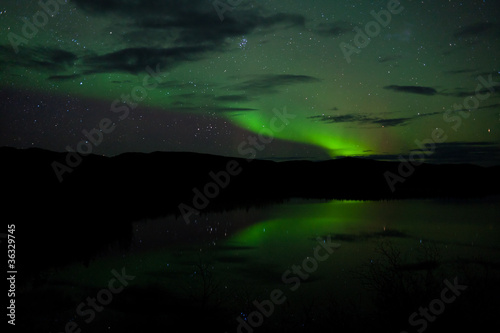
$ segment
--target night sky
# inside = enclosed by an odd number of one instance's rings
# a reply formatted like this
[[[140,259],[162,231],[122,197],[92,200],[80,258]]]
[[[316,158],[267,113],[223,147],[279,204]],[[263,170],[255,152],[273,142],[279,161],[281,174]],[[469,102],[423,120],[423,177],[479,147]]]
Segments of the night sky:
[[[428,142],[437,127],[442,134],[435,148],[425,155],[427,162],[470,162],[485,165],[500,164],[500,100],[495,81],[500,83],[500,3],[492,0],[446,1],[387,1],[278,0],[272,1],[230,0],[149,1],[143,0],[41,0],[4,0],[0,5],[0,62],[1,68],[0,145],[22,148],[36,147],[57,151],[76,150],[79,142],[87,139],[83,132],[97,129],[104,118],[113,122],[102,133],[103,139],[92,147],[92,153],[110,156],[126,152],[189,151],[241,157],[249,137],[273,133],[274,141],[258,142],[257,157],[274,160],[335,158],[345,156],[361,156],[385,160],[407,159],[412,150],[423,149],[417,142]],[[276,115],[290,115],[285,122]]]

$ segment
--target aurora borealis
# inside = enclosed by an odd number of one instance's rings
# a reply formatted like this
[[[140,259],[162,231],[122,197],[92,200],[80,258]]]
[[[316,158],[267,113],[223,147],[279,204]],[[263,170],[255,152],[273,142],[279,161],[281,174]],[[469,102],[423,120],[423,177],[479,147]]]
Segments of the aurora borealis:
[[[428,160],[436,162],[469,162],[488,165],[500,163],[500,103],[495,88],[500,79],[500,45],[499,4],[493,1],[359,1],[293,0],[271,1],[221,1],[71,0],[9,1],[0,4],[0,59],[1,69],[0,146],[36,147],[63,152],[85,138],[82,132],[97,128],[102,118],[112,119],[115,127],[92,152],[97,154],[112,155],[130,151],[190,151],[238,157],[238,146],[249,137],[269,128],[277,108],[295,116],[283,130],[273,133],[276,139],[259,152],[257,158],[280,159],[321,159],[345,156],[360,156],[393,161],[417,148],[415,141],[429,139],[436,128],[442,129],[448,137]],[[129,109],[126,118],[112,111],[115,101]],[[399,9],[389,17],[382,15],[392,6]],[[346,44],[351,46],[350,58],[346,59]],[[360,39],[359,32],[370,35],[368,40]]]

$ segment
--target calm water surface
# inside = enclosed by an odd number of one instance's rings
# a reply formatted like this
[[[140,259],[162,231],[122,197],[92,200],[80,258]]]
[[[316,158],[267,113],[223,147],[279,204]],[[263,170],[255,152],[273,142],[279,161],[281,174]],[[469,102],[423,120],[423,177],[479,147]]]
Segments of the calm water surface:
[[[172,321],[200,316],[220,320],[221,331],[238,331],[238,315],[247,320],[249,314],[256,310],[254,302],[269,299],[271,290],[279,289],[285,302],[276,306],[272,316],[256,329],[263,331],[279,328],[300,329],[309,326],[324,327],[325,318],[336,321],[328,324],[346,329],[350,327],[346,322],[362,318],[367,321],[380,309],[388,292],[373,287],[369,282],[380,281],[382,276],[397,273],[397,278],[404,281],[409,297],[417,292],[408,282],[429,286],[435,282],[437,291],[443,288],[443,278],[477,279],[498,278],[500,259],[500,199],[469,201],[420,200],[379,202],[339,201],[320,202],[298,201],[255,209],[208,214],[194,219],[188,226],[183,220],[170,217],[133,223],[133,234],[130,247],[126,249],[113,246],[86,267],[76,262],[62,269],[46,272],[47,282],[45,288],[57,297],[65,297],[64,305],[54,320],[60,325],[71,318],[79,320],[74,314],[75,307],[88,296],[105,287],[112,276],[110,270],[125,268],[127,273],[135,277],[124,292],[114,296],[113,302],[88,325],[93,331],[125,330],[127,320],[153,322]],[[315,249],[329,241],[338,245],[332,253],[321,250],[323,261],[315,260]],[[395,316],[394,321],[407,326],[411,306]],[[397,267],[390,267],[395,254],[399,261]],[[293,264],[302,269],[300,274],[292,271]],[[139,320],[136,314],[144,309]]]

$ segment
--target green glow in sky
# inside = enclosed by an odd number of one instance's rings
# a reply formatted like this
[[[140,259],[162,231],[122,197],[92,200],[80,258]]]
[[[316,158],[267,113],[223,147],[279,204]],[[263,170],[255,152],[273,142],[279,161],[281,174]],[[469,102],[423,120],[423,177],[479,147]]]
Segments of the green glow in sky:
[[[238,156],[238,145],[251,133],[257,134],[267,127],[275,109],[285,109],[296,116],[259,157],[284,159],[359,156],[395,160],[417,148],[415,141],[429,138],[434,129],[442,128],[449,137],[434,157],[436,161],[494,163],[499,160],[500,120],[498,94],[493,94],[471,110],[452,109],[475,95],[479,77],[499,83],[499,7],[493,2],[444,3],[439,5],[414,1],[401,1],[403,10],[395,16],[347,61],[341,45],[356,45],[359,30],[375,20],[371,10],[380,13],[387,8],[387,2],[356,1],[347,3],[321,0],[310,3],[296,0],[243,2],[221,19],[209,1],[129,2],[74,0],[60,6],[30,38],[23,37],[29,30],[25,22],[41,9],[36,1],[7,1],[0,6],[0,21],[3,29],[0,51],[2,98],[4,102],[0,115],[4,125],[1,145],[42,148],[64,151],[67,144],[81,140],[81,131],[109,114],[111,104],[117,100],[135,103],[120,135],[111,136],[95,151],[104,155],[128,151],[185,150]],[[470,113],[457,131],[451,128],[455,123],[442,119],[448,109]],[[144,78],[149,75],[146,69],[158,67],[161,74],[148,80],[150,89],[144,90]],[[14,35],[24,38],[22,42],[12,43]]]

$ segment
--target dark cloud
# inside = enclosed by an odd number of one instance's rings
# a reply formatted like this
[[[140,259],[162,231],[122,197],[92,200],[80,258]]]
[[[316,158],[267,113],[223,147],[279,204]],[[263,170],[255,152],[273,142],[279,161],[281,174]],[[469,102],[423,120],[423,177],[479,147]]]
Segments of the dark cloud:
[[[404,125],[413,118],[401,118],[385,119],[377,117],[373,117],[365,115],[354,114],[350,115],[340,115],[336,116],[332,115],[321,115],[311,116],[307,118],[313,120],[331,124],[356,122],[365,125],[374,125],[390,127],[394,126]]]
[[[480,106],[474,109],[466,109],[454,110],[454,112],[464,111],[479,110],[490,109],[494,109],[500,107],[500,103],[495,103],[490,105]]]
[[[370,118],[365,115],[356,115],[352,114],[350,115],[317,115],[306,117],[309,119],[314,119],[312,120],[328,123],[334,123],[355,122],[363,122]]]
[[[478,70],[470,69],[457,69],[459,70],[455,70],[443,71],[444,74],[455,75],[471,73],[475,72]]]
[[[338,22],[326,23],[322,23],[317,26],[314,30],[314,32],[320,35],[327,36],[337,37],[345,34],[353,32],[353,24],[349,22],[340,21]]]
[[[468,97],[473,96],[477,93],[476,92],[466,91],[460,88],[458,88],[451,92],[449,92],[446,90],[442,92],[441,91],[441,95],[445,96],[461,98],[465,98]]]
[[[375,119],[371,121],[371,123],[380,125],[386,127],[391,127],[396,126],[408,124],[406,123],[412,119],[413,118],[394,118],[392,119]]]
[[[487,22],[480,22],[470,25],[466,26],[457,30],[454,34],[454,37],[459,38],[473,37],[484,34],[489,33],[495,28],[495,25],[491,23]]]
[[[86,73],[124,72],[135,74],[145,71],[148,66],[155,68],[158,63],[163,70],[172,68],[182,63],[192,61],[196,61],[201,59],[203,54],[210,50],[204,46],[195,46],[193,47],[178,47],[162,49],[154,48],[130,48],[102,55],[87,57],[83,59],[83,64],[86,68]]]
[[[49,80],[64,80],[75,79],[85,74],[121,72],[135,74],[146,71],[147,67],[155,68],[159,63],[161,70],[168,70],[182,63],[201,60],[212,48],[208,46],[194,46],[190,47],[154,48],[128,48],[113,52],[100,55],[90,55],[78,56],[77,54],[56,48],[42,47],[20,47],[20,52],[13,59],[12,51],[5,47],[0,47],[0,58],[5,65],[24,67],[50,73]],[[71,75],[66,73],[72,71]]]
[[[279,88],[285,86],[296,84],[309,83],[313,83],[320,82],[320,79],[311,76],[303,75],[295,75],[283,74],[281,75],[261,75],[255,78],[251,79],[239,84],[235,85],[232,89],[242,91],[248,94],[259,95],[266,94],[270,94],[277,93]]]
[[[437,91],[433,88],[429,87],[417,86],[407,86],[392,85],[384,87],[384,89],[392,90],[396,92],[408,93],[432,96],[437,94]]]
[[[378,58],[378,62],[381,63],[396,61],[402,58],[402,56],[400,55],[387,55],[385,56],[379,56]]]
[[[483,106],[481,106],[477,109],[488,109],[492,108],[490,109],[498,108],[500,107],[500,103],[496,103],[494,104]]]
[[[198,95],[195,93],[184,93],[182,94],[176,95],[176,97],[178,97],[186,99],[191,99]]]
[[[36,51],[37,52],[47,59],[52,63],[57,63],[65,65],[71,65],[77,59],[77,55],[71,52],[59,49],[53,48],[37,48]]]
[[[485,77],[489,77],[490,75],[494,77],[498,77],[500,75],[500,71],[496,70],[498,71],[489,71],[480,72],[476,74],[470,76],[476,78],[481,76]]]
[[[161,89],[181,90],[185,88],[192,89],[196,87],[213,88],[219,85],[212,82],[200,81],[187,81],[173,80],[169,80],[167,81],[163,81],[157,86]]]
[[[215,98],[216,101],[227,102],[243,102],[248,101],[251,99],[246,95],[228,95],[224,96],[220,96],[216,97]]]
[[[311,120],[323,122],[328,124],[345,123],[358,123],[362,125],[378,125],[375,127],[380,127],[382,126],[387,127],[402,126],[407,125],[410,121],[424,117],[432,116],[438,114],[443,114],[440,112],[433,112],[435,113],[422,114],[411,117],[389,118],[384,118],[362,114],[334,115],[318,115],[307,117]]]
[[[163,17],[154,16],[137,19],[135,24],[136,28],[147,31],[168,31],[172,37],[171,41],[180,44],[189,45],[202,43],[203,44],[223,46],[226,38],[239,36],[249,34],[257,29],[265,29],[280,28],[285,29],[298,26],[303,27],[305,23],[305,19],[302,15],[280,13],[268,16],[263,16],[254,11],[246,11],[246,15],[235,17],[227,17],[222,24],[217,15],[213,12],[207,13],[194,10],[177,14],[177,16]],[[143,39],[142,33],[139,37]]]
[[[455,88],[450,91],[449,89],[439,92],[435,89],[431,87],[417,86],[407,86],[391,85],[389,86],[385,86],[384,89],[391,90],[396,92],[405,93],[420,94],[418,95],[434,96],[436,95],[445,96],[463,98],[474,96],[478,94],[484,94],[491,93],[490,89],[484,88],[478,91],[467,91],[460,88]],[[455,71],[457,75],[459,72],[465,72],[465,70],[460,71]]]
[[[480,90],[476,91],[467,91],[460,88],[456,88],[450,92],[446,90],[439,93],[440,95],[445,96],[461,98],[474,97],[472,96],[490,94],[491,92],[488,88],[484,88]],[[499,90],[492,87],[490,87],[494,90]]]
[[[146,29],[137,29],[135,25],[132,26],[133,31],[126,31],[126,29],[122,30],[121,39],[123,44],[129,47],[139,47],[158,48],[165,47],[165,42],[168,41],[170,42],[175,40],[177,37],[177,33],[173,30]]]
[[[57,81],[61,81],[78,79],[82,77],[82,75],[78,74],[71,74],[67,75],[53,75],[48,77],[48,80]]]
[[[278,25],[282,25],[286,28],[297,27],[304,27],[306,19],[303,15],[297,14],[278,13],[267,17],[260,17],[256,16],[255,18],[257,21],[256,27],[272,27]]]
[[[73,0],[73,2],[83,9],[90,13],[98,15],[103,15],[111,13],[130,16],[135,15],[155,14],[160,15],[166,15],[184,12],[190,10],[191,8],[202,7],[213,9],[211,2],[200,0],[192,0],[188,1],[180,0],[158,1],[140,0]]]
[[[240,38],[255,31],[265,32],[304,26],[305,20],[304,15],[289,13],[279,13],[267,14],[258,6],[242,5],[235,11],[226,13],[225,22],[221,21],[211,1],[197,0],[186,1],[182,0],[157,1],[137,0],[74,0],[76,4],[90,15],[104,16],[111,21],[119,22],[123,45],[122,49],[104,54],[89,50],[79,55],[59,49],[36,49],[22,48],[19,56],[11,60],[13,51],[6,46],[0,47],[0,61],[6,65],[11,62],[18,66],[37,69],[52,72],[52,79],[64,79],[64,71],[73,66],[72,74],[87,74],[121,72],[135,74],[144,71],[146,67],[160,64],[162,69],[169,69],[186,62],[202,60],[214,52],[232,51],[227,38]]]
[[[303,27],[305,23],[305,17],[299,14],[285,13],[277,13],[270,15],[265,15],[259,6],[246,6],[242,4],[238,7],[238,11],[227,12],[222,23],[211,1],[197,0],[186,1],[182,0],[156,1],[148,1],[144,0],[128,1],[106,0],[102,1],[92,0],[74,0],[80,7],[92,14],[99,15],[118,15],[130,21],[130,27],[131,31],[127,32],[126,39],[132,43],[137,42],[142,43],[146,35],[150,43],[155,44],[156,38],[179,45],[215,45],[222,46],[227,37],[234,37],[248,34],[257,29],[272,29],[277,28],[284,29],[298,26]]]
[[[19,53],[13,57],[12,49],[6,46],[2,46],[0,49],[0,59],[5,59],[3,61],[5,65],[14,66],[40,70],[45,72],[56,73],[65,71],[74,65],[78,58],[78,56],[74,53],[57,48],[51,47],[31,47],[23,46],[19,47]]]

